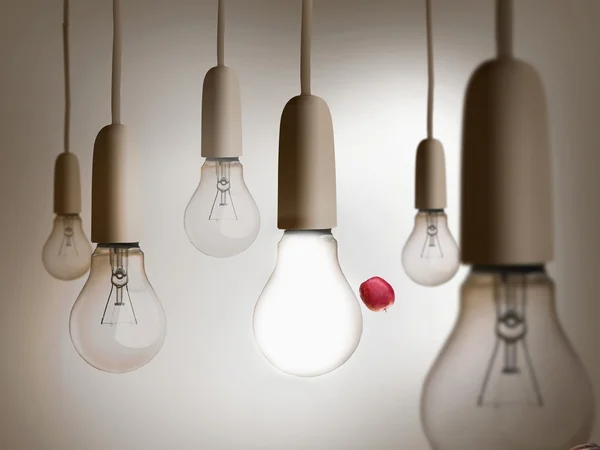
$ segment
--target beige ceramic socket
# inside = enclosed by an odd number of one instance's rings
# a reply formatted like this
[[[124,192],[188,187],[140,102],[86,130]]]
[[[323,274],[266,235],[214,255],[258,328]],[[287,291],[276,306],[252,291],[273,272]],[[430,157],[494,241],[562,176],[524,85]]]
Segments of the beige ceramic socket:
[[[202,129],[201,156],[207,158],[225,158],[238,157],[242,155],[241,102],[239,82],[236,74],[231,68],[224,66],[217,66],[210,69],[205,76],[203,87],[202,108]]]
[[[332,119],[328,106],[324,100],[316,96],[308,95],[301,95],[293,98],[286,104],[281,117],[279,142],[278,205],[278,229],[310,230],[315,229],[331,229],[337,225],[336,202],[336,182],[334,140]]]
[[[467,88],[464,111],[462,155],[461,244],[462,262],[466,264],[495,265],[517,265],[542,264],[553,259],[553,217],[549,135],[545,94],[541,80],[535,69],[526,63],[510,58],[500,58],[483,63],[472,75]]]
[[[445,209],[447,205],[445,156],[443,146],[440,141],[432,138],[428,138],[421,141],[417,149],[416,157],[415,184],[415,208],[421,210],[426,210]]]
[[[122,124],[113,124],[104,127],[99,133],[94,144],[92,182],[92,207],[91,240],[95,243],[135,243],[139,241],[138,228],[138,153],[128,129]]]
[[[79,165],[77,157],[74,154],[62,152],[57,158],[55,163],[54,178],[54,213],[58,215],[66,215],[79,214],[81,211],[81,196],[80,173]]]

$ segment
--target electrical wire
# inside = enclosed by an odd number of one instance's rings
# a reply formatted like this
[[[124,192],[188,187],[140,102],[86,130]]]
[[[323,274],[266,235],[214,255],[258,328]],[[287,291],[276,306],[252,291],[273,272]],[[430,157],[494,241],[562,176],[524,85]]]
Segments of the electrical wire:
[[[496,28],[497,50],[498,57],[510,58],[513,54],[513,0],[496,0]]]
[[[224,6],[225,0],[218,0],[218,8],[217,31],[217,62],[218,66],[224,66],[224,44],[225,22],[225,10],[224,12],[225,4]]]
[[[122,34],[121,15],[120,0],[113,0],[113,49],[112,72],[112,92],[111,102],[112,124],[121,124],[121,107],[120,103],[121,85],[122,42]]]
[[[301,95],[311,95],[311,46],[312,24],[312,18],[313,0],[303,0],[302,9],[301,47],[301,62],[300,66]]]
[[[64,136],[64,152],[68,153],[70,150],[70,118],[71,104],[70,81],[69,45],[69,0],[64,0],[63,5],[63,44],[64,66],[65,98]]]
[[[433,137],[433,118],[434,96],[434,72],[433,49],[433,34],[432,29],[431,6],[431,0],[426,0],[426,19],[427,41],[427,56],[428,78],[427,105],[427,137],[431,140]]]

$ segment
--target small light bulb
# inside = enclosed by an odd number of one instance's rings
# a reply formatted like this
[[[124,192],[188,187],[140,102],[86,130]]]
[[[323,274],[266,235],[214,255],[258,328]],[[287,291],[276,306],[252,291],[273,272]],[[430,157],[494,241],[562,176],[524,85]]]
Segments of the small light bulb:
[[[459,249],[456,242],[450,232],[447,222],[447,217],[444,210],[419,210],[415,218],[415,226],[404,247],[402,254],[402,263],[406,273],[411,280],[418,284],[431,287],[440,285],[452,279],[457,272],[460,264],[459,256]]]
[[[137,244],[99,244],[91,258],[91,268],[89,277],[72,309],[69,323],[71,339],[78,353],[88,364],[102,371],[113,373],[123,373],[136,370],[151,361],[161,348],[166,334],[166,320],[164,310],[145,273],[144,255]]]
[[[82,225],[82,220],[78,214],[60,214],[55,217],[52,231],[43,248],[42,255],[42,261],[48,273],[55,278],[65,281],[69,281],[77,279],[81,277],[89,270],[92,251],[92,247],[83,230]]]
[[[361,307],[340,267],[337,252],[337,242],[329,230],[286,230],[278,246],[278,255],[275,269],[256,303],[253,320],[254,335],[262,353],[270,363],[285,373],[305,377],[319,376],[332,371],[344,364],[353,354],[361,339],[363,323]]]
[[[260,216],[258,208],[243,179],[243,167],[237,158],[208,158],[202,166],[200,182],[186,209],[184,219],[184,225],[188,238],[197,249],[206,255],[225,258],[237,255],[249,248],[256,238],[260,228]]]

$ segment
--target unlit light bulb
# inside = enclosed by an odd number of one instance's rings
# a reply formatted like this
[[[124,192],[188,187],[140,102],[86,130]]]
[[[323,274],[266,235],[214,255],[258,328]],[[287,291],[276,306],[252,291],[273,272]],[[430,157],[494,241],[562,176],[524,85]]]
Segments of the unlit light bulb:
[[[258,208],[243,179],[243,167],[237,158],[208,158],[202,166],[200,182],[185,211],[184,222],[185,229],[189,239],[198,250],[207,255],[217,257],[230,257],[242,253],[253,243],[257,236],[260,228],[260,216]]]
[[[260,349],[268,361],[283,372],[296,376],[309,377],[326,374],[341,366],[351,357],[360,342],[363,324],[360,304],[340,268],[337,252],[337,242],[329,230],[304,230],[298,231],[286,230],[279,244],[276,267],[255,306],[253,322],[254,334]]]
[[[416,283],[425,286],[438,286],[452,279],[459,269],[460,261],[459,248],[448,227],[447,218],[444,210],[419,210],[415,218],[415,226],[404,247],[402,254],[402,263],[405,271],[409,278]]]
[[[73,307],[70,318],[70,335],[76,350],[87,363],[100,370],[112,373],[123,373],[135,370],[150,362],[162,347],[166,332],[166,320],[164,310],[145,273],[144,254],[137,245],[123,244],[99,244],[91,258],[91,268],[88,280]]]
[[[68,214],[64,215],[57,215],[54,220],[53,229],[43,248],[42,255],[42,260],[45,268],[50,275],[60,280],[68,281],[77,279],[81,277],[89,270],[90,264],[90,258],[93,250],[91,245],[83,230],[81,217],[77,214]]]
[[[462,286],[459,316],[455,327],[425,381],[421,402],[422,420],[426,434],[434,450],[459,450],[484,448],[490,450],[563,450],[588,440],[594,421],[594,396],[588,375],[557,319],[553,283],[542,266],[498,267],[475,267]]]

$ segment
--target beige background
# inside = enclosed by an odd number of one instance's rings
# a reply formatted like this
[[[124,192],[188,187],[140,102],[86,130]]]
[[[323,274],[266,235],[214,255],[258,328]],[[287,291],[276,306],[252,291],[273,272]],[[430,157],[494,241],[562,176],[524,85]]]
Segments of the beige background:
[[[364,311],[364,335],[359,349],[343,369],[308,382],[281,375],[262,358],[252,338],[251,319],[254,304],[272,269],[280,233],[276,228],[276,169],[279,117],[286,101],[298,93],[300,0],[229,0],[226,62],[238,70],[242,92],[246,180],[262,212],[263,227],[253,247],[235,259],[217,260],[200,255],[188,241],[183,228],[183,211],[197,184],[200,166],[200,113],[202,76],[216,62],[215,1],[185,0],[124,0],[123,121],[135,130],[143,151],[141,212],[145,223],[140,237],[149,276],[164,305],[170,325],[163,350],[151,364],[130,375],[110,376],[87,366],[74,351],[68,335],[68,313],[85,279],[68,284],[55,281],[44,272],[40,252],[52,226],[52,174],[54,160],[62,145],[63,96],[61,25],[61,0],[5,0],[0,3],[0,203],[2,210],[0,244],[2,296],[0,302],[0,448],[8,450],[255,449],[321,450],[427,448],[417,413],[422,379],[452,327],[457,311],[457,289],[466,274],[466,267],[448,284],[438,289],[417,288],[403,273],[399,254],[413,224],[413,170],[415,146],[425,134],[425,56],[423,0],[316,0],[314,25],[313,92],[329,101],[336,133],[340,261],[354,289],[367,277],[380,274],[395,286],[398,302],[387,314]],[[558,285],[558,309],[565,328],[588,368],[600,399],[600,365],[597,327],[600,244],[598,115],[600,67],[600,2],[593,0],[516,0],[516,52],[539,68],[548,91],[556,192],[557,260],[550,266]],[[460,129],[464,88],[473,67],[493,53],[493,0],[436,0],[434,6],[437,77],[435,131],[447,150],[450,225],[458,236],[458,190]],[[80,158],[83,188],[83,217],[89,237],[91,153],[96,132],[110,120],[111,4],[110,0],[73,0],[72,9],[73,150]],[[593,439],[600,440],[600,414]]]

